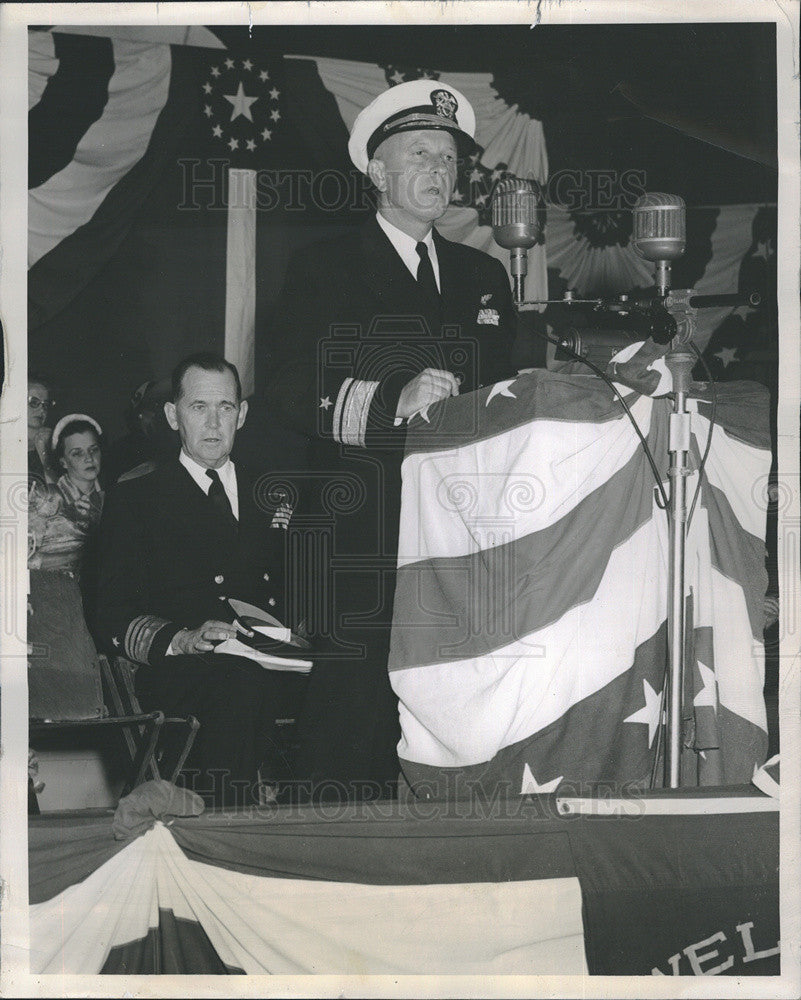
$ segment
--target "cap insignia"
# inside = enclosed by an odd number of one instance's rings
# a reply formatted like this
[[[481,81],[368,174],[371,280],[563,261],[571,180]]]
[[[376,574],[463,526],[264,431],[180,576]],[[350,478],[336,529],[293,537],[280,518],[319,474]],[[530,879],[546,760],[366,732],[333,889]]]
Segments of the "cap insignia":
[[[450,91],[443,89],[437,89],[431,92],[430,97],[431,101],[435,108],[438,115],[455,122],[456,120],[456,112],[458,108],[458,103],[456,99]]]

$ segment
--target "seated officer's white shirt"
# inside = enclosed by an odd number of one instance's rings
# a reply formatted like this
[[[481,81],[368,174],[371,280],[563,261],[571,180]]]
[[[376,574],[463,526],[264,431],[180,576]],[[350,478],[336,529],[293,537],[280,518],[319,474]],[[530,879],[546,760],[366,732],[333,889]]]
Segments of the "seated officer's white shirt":
[[[229,458],[223,466],[216,470],[227,495],[235,518],[239,520],[238,496],[236,475],[234,463]],[[208,495],[212,481],[207,474],[207,468],[199,464],[186,454],[182,449],[180,453],[179,460],[184,466],[204,493]]]
[[[238,494],[236,476],[234,463],[229,458],[225,464],[217,470],[219,477],[230,503],[235,519],[239,520]],[[206,467],[199,464],[186,454],[182,449],[180,453],[179,460],[206,495],[208,495],[212,481],[207,474]],[[179,651],[174,649],[172,641],[165,655],[176,655]]]
[[[409,271],[416,281],[420,258],[416,250],[417,240],[402,231],[383,217],[379,210],[376,217],[379,225],[387,236]],[[441,293],[440,277],[437,254],[433,238],[433,230],[429,230],[428,234],[421,242],[425,243],[432,266],[438,289]]]

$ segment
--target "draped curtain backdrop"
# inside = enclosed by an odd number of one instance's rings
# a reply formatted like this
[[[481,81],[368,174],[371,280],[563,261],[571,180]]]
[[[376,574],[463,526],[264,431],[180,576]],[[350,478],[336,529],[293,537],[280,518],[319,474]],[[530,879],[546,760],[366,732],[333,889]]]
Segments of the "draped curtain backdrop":
[[[285,57],[259,49],[219,49],[142,40],[126,32],[30,31],[29,92],[30,171],[29,188],[29,350],[34,366],[59,375],[58,402],[95,414],[105,426],[120,420],[115,410],[145,378],[163,377],[187,351],[202,348],[224,350],[242,366],[243,383],[259,388],[258,359],[263,348],[271,307],[294,249],[359,223],[372,208],[364,180],[351,165],[347,153],[348,132],[358,112],[388,86],[422,76],[454,84],[475,105],[480,153],[463,166],[453,204],[439,226],[445,236],[484,249],[508,265],[508,254],[494,244],[490,223],[490,195],[497,178],[510,175],[547,179],[547,159],[542,124],[499,98],[489,73],[452,73],[333,59]],[[544,246],[529,253],[529,291],[543,297],[547,287]],[[324,174],[337,174],[341,198],[335,185],[314,187]]]

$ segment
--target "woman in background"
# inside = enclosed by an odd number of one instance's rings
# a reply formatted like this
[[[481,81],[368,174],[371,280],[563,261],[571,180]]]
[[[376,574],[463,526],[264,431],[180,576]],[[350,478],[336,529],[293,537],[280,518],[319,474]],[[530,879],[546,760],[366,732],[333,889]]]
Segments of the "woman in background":
[[[49,382],[40,376],[29,372],[28,377],[27,416],[28,446],[28,477],[30,486],[33,479],[51,482],[55,480],[52,468],[52,457],[50,453],[51,435],[47,422],[54,403]]]
[[[100,426],[94,419],[83,414],[71,414],[58,422],[52,436],[53,458],[62,473],[56,484],[33,483],[29,496],[29,573],[30,585],[28,613],[29,677],[29,716],[35,718],[66,720],[101,716],[104,711],[96,650],[86,626],[79,584],[85,548],[100,519],[104,495],[98,481],[101,465]]]

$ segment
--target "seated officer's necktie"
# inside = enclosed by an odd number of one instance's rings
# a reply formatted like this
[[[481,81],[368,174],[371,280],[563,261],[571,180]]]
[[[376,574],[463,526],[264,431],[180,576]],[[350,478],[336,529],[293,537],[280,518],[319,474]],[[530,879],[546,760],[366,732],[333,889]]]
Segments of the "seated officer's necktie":
[[[440,294],[437,286],[432,263],[429,256],[427,245],[423,241],[416,243],[416,251],[420,259],[417,272],[417,282],[419,287],[428,301],[439,306],[440,302]]]
[[[229,499],[216,469],[207,469],[206,474],[211,481],[208,495],[214,505],[224,520],[226,524],[236,528],[238,525],[233,513]]]

